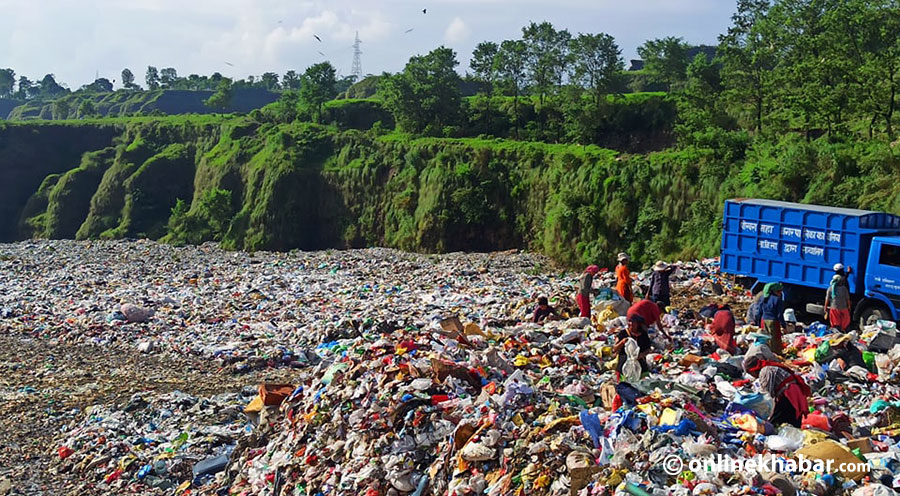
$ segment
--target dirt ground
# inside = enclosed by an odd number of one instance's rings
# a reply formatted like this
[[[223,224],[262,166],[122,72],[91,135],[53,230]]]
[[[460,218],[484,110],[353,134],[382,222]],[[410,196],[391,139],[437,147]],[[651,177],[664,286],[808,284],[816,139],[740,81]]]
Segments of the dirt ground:
[[[0,464],[0,496],[24,494],[31,495],[88,494],[94,492],[91,485],[71,475],[54,475],[50,469],[51,456],[55,456],[53,440],[64,426],[73,424],[83,416],[85,408],[97,404],[126,403],[135,392],[165,393],[178,390],[195,395],[209,395],[239,390],[246,386],[254,386],[264,381],[287,382],[296,371],[289,369],[272,369],[237,375],[213,362],[193,357],[174,357],[163,355],[148,355],[105,347],[53,343],[49,341],[0,334]]]

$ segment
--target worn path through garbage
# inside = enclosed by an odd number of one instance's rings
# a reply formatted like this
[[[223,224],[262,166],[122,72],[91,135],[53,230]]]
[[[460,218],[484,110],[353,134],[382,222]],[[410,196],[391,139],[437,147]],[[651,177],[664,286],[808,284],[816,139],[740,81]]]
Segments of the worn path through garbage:
[[[159,394],[179,390],[189,394],[208,395],[229,391],[237,391],[247,385],[265,381],[282,382],[292,373],[290,369],[266,369],[243,375],[235,375],[222,370],[216,363],[196,357],[156,356],[98,346],[63,344],[13,335],[0,335],[0,433],[0,481],[8,480],[11,494],[88,494],[93,492],[91,482],[68,476],[51,474],[48,468],[50,459],[54,456],[53,442],[63,426],[71,425],[82,418],[85,408],[98,404],[124,404],[135,393]],[[96,489],[97,493],[107,493],[109,489]]]

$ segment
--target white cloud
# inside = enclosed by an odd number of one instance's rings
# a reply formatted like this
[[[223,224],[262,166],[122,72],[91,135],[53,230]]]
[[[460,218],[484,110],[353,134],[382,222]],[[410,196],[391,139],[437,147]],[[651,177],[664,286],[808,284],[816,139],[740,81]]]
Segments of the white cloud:
[[[470,30],[464,21],[459,17],[455,17],[446,28],[444,36],[446,41],[450,43],[459,43],[464,41],[470,36]]]
[[[463,66],[478,40],[500,41],[521,36],[521,27],[532,21],[548,21],[571,32],[607,32],[614,35],[628,58],[634,56],[634,48],[647,39],[669,35],[683,36],[692,43],[715,43],[716,36],[727,28],[735,4],[721,0],[644,0],[636,3],[605,0],[427,0],[427,14],[421,11],[426,5],[405,0],[123,0],[0,0],[0,67],[10,67],[34,80],[50,72],[74,88],[91,81],[96,73],[114,80],[125,66],[141,79],[148,65],[177,68],[179,74],[222,72],[225,76],[241,78],[268,71],[302,70],[315,62],[329,60],[340,70],[348,73],[353,57],[352,42],[358,30],[362,42],[364,72],[399,71],[411,55],[424,54],[443,43],[456,50]]]

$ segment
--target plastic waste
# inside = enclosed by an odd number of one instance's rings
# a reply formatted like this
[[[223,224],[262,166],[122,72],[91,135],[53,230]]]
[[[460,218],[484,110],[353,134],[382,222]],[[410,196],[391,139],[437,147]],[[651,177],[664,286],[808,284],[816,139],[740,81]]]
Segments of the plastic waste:
[[[622,368],[621,379],[626,382],[634,383],[640,380],[642,370],[638,358],[640,351],[639,345],[636,340],[632,338],[628,338],[625,342],[624,347],[626,358]]]

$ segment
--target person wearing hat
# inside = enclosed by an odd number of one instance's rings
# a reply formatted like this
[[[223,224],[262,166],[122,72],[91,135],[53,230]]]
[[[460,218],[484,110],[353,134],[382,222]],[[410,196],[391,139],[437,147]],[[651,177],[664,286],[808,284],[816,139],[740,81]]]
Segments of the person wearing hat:
[[[601,271],[597,265],[589,265],[582,274],[579,280],[579,287],[576,299],[580,312],[580,317],[591,318],[591,299],[594,293],[593,284],[594,277]]]
[[[781,283],[776,282],[765,284],[763,292],[763,297],[760,304],[760,315],[764,330],[771,336],[771,348],[774,353],[779,354],[783,351],[782,338],[782,330],[786,325],[784,318],[784,304],[782,299],[783,287]]]
[[[618,263],[615,271],[617,280],[616,289],[619,294],[622,298],[630,303],[633,303],[634,297],[632,287],[632,281],[628,265],[629,260],[627,254],[623,253],[619,253],[617,257]]]
[[[842,331],[846,331],[851,322],[849,284],[847,278],[851,268],[846,268],[840,263],[836,263],[833,268],[835,274],[832,279],[826,292],[824,309],[827,318],[832,326]]]
[[[671,305],[670,296],[670,286],[669,277],[676,267],[672,266],[663,261],[658,261],[654,264],[650,282],[649,295],[649,299],[657,304],[662,311]]]

